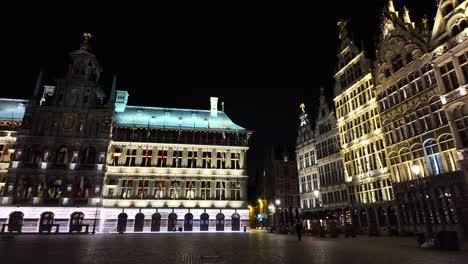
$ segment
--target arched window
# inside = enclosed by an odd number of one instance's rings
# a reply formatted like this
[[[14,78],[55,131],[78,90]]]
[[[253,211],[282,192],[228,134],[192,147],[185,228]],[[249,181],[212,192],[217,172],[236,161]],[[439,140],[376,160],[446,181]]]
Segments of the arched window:
[[[408,148],[402,148],[399,154],[401,162],[401,170],[400,170],[402,182],[403,181],[411,180],[415,177],[413,176],[411,171],[412,159],[411,154]]]
[[[12,212],[9,216],[8,227],[8,231],[11,232],[21,232],[23,223],[23,219],[24,215],[23,213],[19,211],[14,211],[16,212]]]
[[[455,151],[455,145],[452,136],[448,134],[446,134],[439,137],[438,141],[440,148],[441,154],[443,158],[445,167],[444,168],[447,172],[452,172],[457,170],[456,166]]]
[[[458,135],[461,141],[462,147],[468,147],[468,107],[467,105],[463,105],[454,109],[453,116],[455,124],[456,129],[458,133]]]
[[[225,222],[224,218],[225,218],[224,214],[220,213],[216,215],[216,231],[224,231],[224,222]]]
[[[236,213],[234,213],[231,217],[232,232],[233,231],[240,231],[240,215]]]
[[[207,213],[203,213],[202,215],[201,213],[200,220],[200,231],[208,231],[209,229],[209,215]]]
[[[436,141],[433,139],[428,139],[424,144],[424,150],[428,165],[431,174],[433,175],[437,175],[443,173],[443,170],[441,158]]]
[[[117,228],[117,232],[122,233],[126,231],[127,221],[128,215],[125,213],[121,213],[118,215]]]
[[[389,155],[390,165],[390,169],[392,176],[393,174],[394,181],[398,182],[402,181],[401,175],[399,167],[400,160],[396,152],[391,152]]]
[[[187,213],[184,218],[184,231],[193,231],[193,215],[191,213]]]
[[[432,97],[429,101],[430,107],[434,121],[434,125],[435,127],[439,127],[448,123],[447,122],[446,116],[443,110],[442,109],[442,105],[440,99],[437,97]]]
[[[144,223],[144,219],[145,217],[143,213],[139,213],[135,215],[134,232],[141,232],[143,231]]]
[[[168,220],[168,231],[176,231],[177,221],[177,214],[173,213],[171,213],[170,215],[169,213]]]
[[[157,213],[156,213],[152,215],[151,230],[153,232],[159,232],[160,230],[161,218],[161,214]]]

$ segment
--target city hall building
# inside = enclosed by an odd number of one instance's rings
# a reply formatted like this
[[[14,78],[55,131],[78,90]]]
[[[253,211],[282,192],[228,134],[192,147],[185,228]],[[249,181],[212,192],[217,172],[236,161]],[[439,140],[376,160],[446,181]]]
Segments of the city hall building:
[[[129,94],[125,91],[117,90],[115,77],[110,93],[106,94],[99,85],[102,69],[89,47],[89,35],[85,33],[85,38],[79,50],[71,52],[71,63],[65,77],[57,81],[56,86],[43,86],[40,73],[31,100],[0,99],[0,226],[3,232],[163,232],[179,230],[188,231],[243,231],[243,226],[248,226],[246,154],[249,138],[252,132],[235,124],[224,112],[224,107],[218,111],[218,98],[210,98],[211,109],[207,110],[181,109],[127,105]]]

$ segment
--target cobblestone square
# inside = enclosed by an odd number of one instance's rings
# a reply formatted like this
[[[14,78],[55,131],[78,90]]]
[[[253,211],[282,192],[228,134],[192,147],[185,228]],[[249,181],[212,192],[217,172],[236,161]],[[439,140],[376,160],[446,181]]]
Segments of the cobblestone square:
[[[62,263],[70,264],[99,263],[154,263],[161,264],[178,263],[334,263],[372,263],[387,264],[391,263],[406,264],[429,264],[468,263],[468,251],[466,247],[459,251],[442,251],[417,248],[415,238],[387,237],[372,237],[362,236],[354,238],[321,238],[305,237],[299,242],[295,236],[259,233],[162,233],[160,234],[136,234],[76,235],[21,235],[10,241],[0,241],[0,255],[1,263],[45,263],[49,264]]]

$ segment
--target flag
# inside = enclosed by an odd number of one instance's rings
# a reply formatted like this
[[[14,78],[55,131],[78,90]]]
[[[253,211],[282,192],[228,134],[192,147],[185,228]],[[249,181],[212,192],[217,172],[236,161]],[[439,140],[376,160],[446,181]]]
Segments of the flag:
[[[78,191],[78,198],[83,198],[84,194],[84,176],[82,176],[79,184]]]
[[[221,160],[224,164],[225,160],[224,152],[221,152]]]
[[[9,146],[8,144],[3,146],[4,147],[2,153],[2,157],[3,157],[8,154],[8,150]]]
[[[21,197],[21,195],[23,191],[23,187],[24,183],[23,184],[23,179],[20,177],[18,181],[17,192],[17,197]]]
[[[239,138],[239,133],[237,127],[236,128],[236,141],[237,143],[240,139]]]
[[[210,162],[208,154],[208,152],[206,152],[205,159],[207,164]]]
[[[146,146],[145,155],[146,161],[148,161],[149,157],[149,152],[148,145]]]
[[[38,190],[38,198],[42,198],[45,197],[46,189],[47,188],[46,179],[44,175],[43,177],[42,175],[41,180],[40,190]]]
[[[189,179],[189,191],[193,190],[192,189],[192,182],[190,178]]]
[[[222,137],[224,141],[226,138],[225,132],[223,129],[222,133]]]
[[[162,191],[162,179],[160,175],[159,180],[159,193],[163,192]]]
[[[151,137],[150,136],[150,122],[148,119],[147,130],[147,138]]]
[[[164,148],[162,148],[161,153],[161,168],[163,166],[164,160]]]
[[[179,122],[178,137],[178,143],[180,141],[181,131],[181,123]]]

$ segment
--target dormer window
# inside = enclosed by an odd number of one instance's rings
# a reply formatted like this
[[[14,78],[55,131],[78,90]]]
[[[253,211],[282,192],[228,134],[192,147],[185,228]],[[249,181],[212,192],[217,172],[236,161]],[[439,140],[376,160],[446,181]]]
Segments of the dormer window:
[[[443,8],[442,13],[442,14],[444,17],[453,11],[453,9],[454,9],[452,4],[448,4]]]

